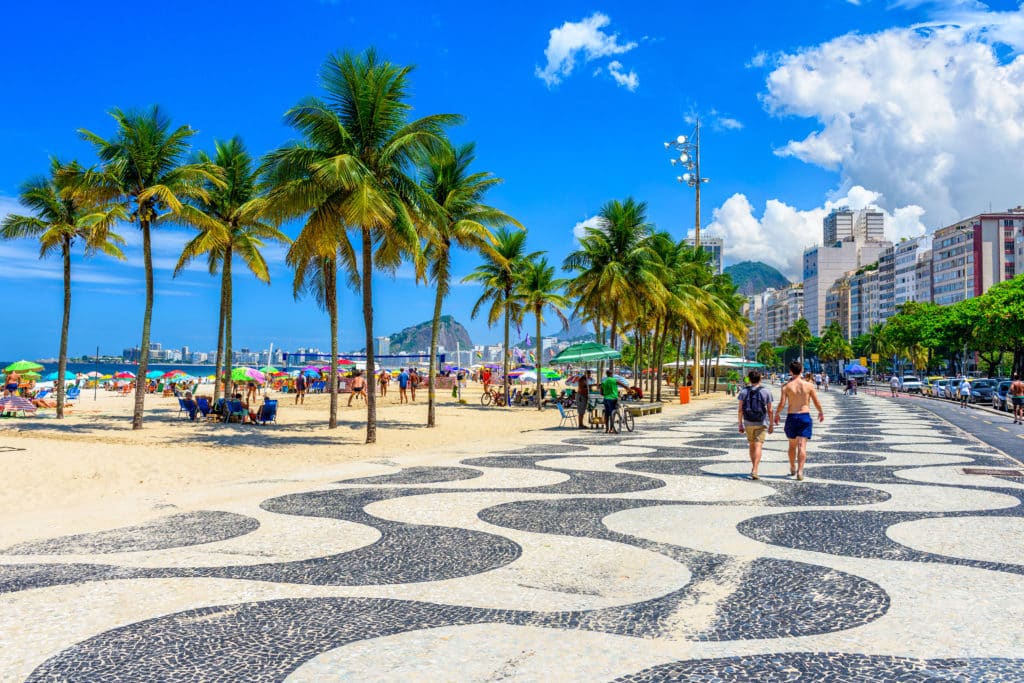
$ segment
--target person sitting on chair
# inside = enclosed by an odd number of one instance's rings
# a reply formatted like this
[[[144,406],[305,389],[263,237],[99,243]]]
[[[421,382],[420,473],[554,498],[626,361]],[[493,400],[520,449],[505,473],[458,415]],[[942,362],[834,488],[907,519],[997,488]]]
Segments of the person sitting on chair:
[[[198,405],[194,399],[191,391],[186,391],[184,395],[183,406],[188,415],[190,421],[195,421],[198,409]]]

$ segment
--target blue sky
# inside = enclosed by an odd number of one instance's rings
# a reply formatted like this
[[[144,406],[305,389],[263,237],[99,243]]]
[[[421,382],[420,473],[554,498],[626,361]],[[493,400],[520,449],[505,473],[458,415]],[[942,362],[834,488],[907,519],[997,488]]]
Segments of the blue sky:
[[[0,47],[6,71],[0,94],[0,214],[15,210],[19,183],[46,170],[49,155],[93,163],[92,151],[74,132],[83,127],[105,136],[113,132],[107,110],[160,104],[177,123],[189,123],[200,131],[194,144],[209,149],[214,139],[240,134],[256,155],[291,139],[281,115],[301,98],[318,92],[317,71],[328,53],[374,46],[393,62],[418,65],[411,78],[415,115],[450,111],[467,117],[452,139],[477,142],[478,167],[506,180],[489,198],[528,227],[530,246],[558,262],[575,246],[574,227],[592,217],[606,200],[631,196],[647,201],[656,225],[680,237],[693,227],[693,192],[676,183],[662,141],[689,131],[695,114],[703,119],[704,226],[727,240],[727,261],[760,258],[794,276],[802,249],[820,239],[820,218],[833,205],[875,203],[888,211],[892,236],[917,234],[979,211],[1022,204],[1020,159],[1024,150],[1024,61],[1017,58],[1024,41],[1024,13],[1013,3],[835,0],[768,3],[521,3],[514,12],[493,3],[369,3],[294,1],[149,5],[143,14],[127,3],[16,4],[5,11],[9,31]],[[76,259],[70,351],[115,353],[138,342],[142,313],[142,273],[137,229],[124,225],[120,231],[130,242],[127,263]],[[0,259],[18,295],[7,296],[1,358],[55,356],[60,318],[60,263],[37,260],[33,244],[0,244]],[[327,319],[310,300],[293,301],[282,249],[268,249],[273,281],[269,288],[239,273],[235,282],[235,346],[328,346]],[[157,292],[152,339],[203,351],[215,346],[217,285],[200,267],[173,280],[170,271],[188,232],[163,228],[156,239]],[[430,318],[432,293],[402,272],[377,278],[376,329],[381,335]],[[479,289],[456,286],[444,310],[466,324],[476,343],[497,341],[500,331],[468,316]],[[342,348],[363,346],[359,298],[345,290],[341,310]],[[474,255],[459,254],[454,271],[461,276],[477,265]]]

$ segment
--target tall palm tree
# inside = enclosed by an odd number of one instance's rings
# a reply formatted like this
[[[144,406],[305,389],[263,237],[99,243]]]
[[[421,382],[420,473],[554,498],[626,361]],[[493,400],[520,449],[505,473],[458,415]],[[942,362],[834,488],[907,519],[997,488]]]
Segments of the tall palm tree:
[[[83,171],[77,162],[62,164],[55,158],[51,158],[50,176],[33,178],[22,185],[20,192],[20,203],[32,211],[32,215],[8,214],[0,226],[0,235],[5,239],[34,238],[40,242],[40,259],[59,250],[63,265],[63,314],[58,359],[57,401],[56,414],[58,418],[64,418],[65,392],[65,376],[67,365],[67,351],[71,305],[71,253],[76,241],[82,240],[87,255],[101,252],[119,259],[125,258],[118,245],[124,245],[124,239],[110,230],[115,222],[127,218],[123,208],[118,205],[94,204],[68,191],[68,179]]]
[[[777,363],[777,358],[774,346],[769,341],[763,341],[758,347],[755,358],[755,362],[763,364],[767,368],[773,368]]]
[[[801,317],[789,328],[783,332],[779,339],[780,343],[790,346],[799,346],[800,350],[800,363],[804,364],[804,346],[814,338],[809,326],[808,322],[805,318]]]
[[[328,58],[320,73],[325,99],[308,98],[286,113],[286,121],[301,133],[306,140],[286,146],[267,156],[268,181],[272,186],[271,198],[279,216],[309,215],[312,222],[325,225],[331,223],[353,229],[360,239],[360,283],[365,333],[367,377],[375,377],[373,341],[373,273],[376,267],[393,273],[405,258],[413,260],[418,278],[423,275],[424,265],[419,228],[435,223],[436,206],[412,177],[415,161],[444,140],[444,128],[459,121],[459,117],[446,114],[428,116],[409,122],[408,77],[413,68],[397,66],[380,58],[372,48],[361,54],[346,53]],[[376,442],[376,407],[375,382],[367,381],[367,443]]]
[[[593,302],[599,300],[608,308],[611,346],[617,348],[620,324],[624,317],[636,312],[636,302],[647,300],[663,300],[667,294],[649,240],[653,229],[646,216],[646,203],[629,198],[624,201],[613,200],[606,203],[598,213],[598,227],[588,227],[580,248],[567,256],[563,264],[563,269],[577,274],[570,286],[570,294],[582,300]]]
[[[111,113],[118,127],[115,135],[108,139],[84,129],[78,131],[84,139],[93,144],[102,165],[100,169],[75,175],[74,191],[98,202],[118,202],[125,206],[131,220],[137,223],[142,235],[143,261],[145,276],[145,303],[138,370],[132,425],[133,429],[142,429],[146,383],[141,380],[148,370],[151,319],[153,306],[153,277],[151,228],[170,217],[186,217],[192,225],[203,226],[211,221],[198,209],[185,202],[189,199],[206,200],[208,184],[223,185],[220,171],[208,163],[184,163],[189,147],[189,140],[197,132],[186,124],[173,129],[170,120],[157,106],[146,110],[125,112],[115,108]]]
[[[495,242],[492,250],[484,252],[484,262],[464,278],[463,282],[474,282],[483,286],[484,292],[474,305],[470,316],[475,318],[482,308],[489,303],[488,324],[492,325],[504,317],[503,383],[505,398],[505,406],[509,405],[510,323],[521,319],[522,303],[515,294],[523,264],[538,257],[540,252],[526,253],[525,248],[526,233],[502,228],[495,233]]]
[[[257,174],[252,159],[239,137],[226,141],[215,141],[213,158],[201,151],[197,156],[199,163],[217,168],[224,184],[206,182],[206,197],[192,200],[204,219],[196,226],[200,232],[185,245],[174,272],[176,277],[194,258],[206,254],[211,274],[221,271],[221,288],[215,375],[219,380],[215,382],[214,397],[219,398],[220,378],[229,383],[232,372],[232,320],[233,298],[232,269],[234,257],[238,256],[250,272],[260,281],[270,284],[269,268],[260,250],[268,240],[284,244],[291,240],[277,229],[261,220],[266,201],[257,193]],[[181,220],[188,223],[189,215],[183,215]]]
[[[542,410],[542,373],[543,343],[541,331],[544,311],[548,310],[554,312],[562,323],[563,329],[568,327],[568,320],[562,311],[571,304],[562,292],[567,284],[567,280],[555,279],[553,267],[549,265],[547,258],[525,262],[520,270],[515,295],[519,300],[523,310],[534,314],[536,321],[536,350],[537,404],[538,410]]]
[[[443,303],[450,289],[451,270],[451,251],[455,247],[487,253],[492,252],[495,239],[489,228],[512,224],[522,229],[518,221],[497,209],[482,203],[487,191],[503,181],[485,172],[470,173],[470,167],[475,159],[473,143],[454,148],[446,143],[441,145],[423,161],[424,173],[420,184],[439,209],[437,216],[438,220],[432,227],[425,254],[431,279],[436,289],[431,331],[430,356],[431,361],[428,372],[428,406],[427,427],[435,427],[435,390],[436,368],[434,360],[437,356],[439,329]]]

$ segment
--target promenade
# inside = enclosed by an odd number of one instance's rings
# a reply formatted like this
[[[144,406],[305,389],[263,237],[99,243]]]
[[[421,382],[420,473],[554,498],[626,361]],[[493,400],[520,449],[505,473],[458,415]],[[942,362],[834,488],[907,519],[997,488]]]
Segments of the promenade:
[[[0,681],[662,681],[1024,681],[1024,477],[964,470],[1010,470],[1017,464],[911,402],[829,392],[822,397],[828,421],[816,426],[804,482],[789,479],[783,434],[770,435],[759,481],[750,481],[747,450],[732,403],[696,406],[691,413],[638,419],[636,432],[613,435],[565,428],[536,431],[531,445],[420,459],[397,455],[371,461],[339,463],[329,474],[242,481],[205,509],[169,509],[160,517],[97,532],[30,540],[0,550]]]

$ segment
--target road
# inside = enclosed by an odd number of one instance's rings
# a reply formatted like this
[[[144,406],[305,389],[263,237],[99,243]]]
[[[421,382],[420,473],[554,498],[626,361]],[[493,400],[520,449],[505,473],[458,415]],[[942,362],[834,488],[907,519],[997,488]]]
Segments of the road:
[[[956,402],[913,396],[901,395],[900,400],[907,400],[935,414],[966,431],[985,443],[1002,451],[1024,465],[1024,425],[1014,425],[1010,413],[997,414],[972,407],[965,410],[960,408]]]

